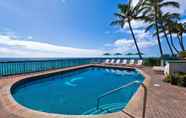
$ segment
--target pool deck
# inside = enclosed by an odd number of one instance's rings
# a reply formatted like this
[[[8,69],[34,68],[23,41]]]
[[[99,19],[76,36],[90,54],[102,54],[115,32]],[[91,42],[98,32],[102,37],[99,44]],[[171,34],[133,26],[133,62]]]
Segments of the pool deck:
[[[151,77],[151,80],[148,86],[148,92],[147,97],[148,95],[147,101],[146,118],[185,118],[186,116],[186,88],[179,87],[171,85],[162,81],[163,77],[164,77],[162,74],[156,73],[153,71],[151,67],[140,67],[138,69],[146,74]],[[89,65],[83,65],[85,66],[72,67],[63,69],[53,70],[42,72],[33,73],[21,75],[13,76],[6,77],[0,78],[0,118],[73,118],[75,117],[73,116],[69,116],[61,117],[58,115],[46,115],[45,113],[41,113],[34,111],[30,111],[26,113],[21,109],[19,109],[19,107],[15,102],[15,105],[11,105],[11,109],[7,107],[11,104],[8,98],[5,97],[9,96],[6,92],[9,86],[15,82],[21,80],[21,79],[45,74],[64,71],[71,69],[76,69],[91,66]],[[139,93],[135,99],[136,99],[134,104],[129,104],[130,107],[125,110],[133,116],[124,115],[126,114],[123,113],[117,113],[113,115],[112,114],[100,116],[95,117],[98,118],[141,118],[142,106],[142,93]],[[84,116],[78,116],[74,118],[84,118]],[[15,112],[16,110],[17,114]],[[28,115],[23,115],[26,114]]]

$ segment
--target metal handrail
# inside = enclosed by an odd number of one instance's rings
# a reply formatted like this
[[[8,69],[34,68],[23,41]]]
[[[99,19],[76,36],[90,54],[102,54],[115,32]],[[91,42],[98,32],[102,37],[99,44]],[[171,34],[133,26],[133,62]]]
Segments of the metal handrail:
[[[142,118],[145,118],[146,107],[147,95],[147,88],[144,84],[144,83],[137,81],[133,81],[133,82],[123,85],[120,87],[107,92],[97,98],[97,111],[99,108],[100,104],[100,100],[106,96],[107,96],[113,93],[122,89],[130,86],[134,84],[138,84],[142,86],[144,90],[143,105]]]

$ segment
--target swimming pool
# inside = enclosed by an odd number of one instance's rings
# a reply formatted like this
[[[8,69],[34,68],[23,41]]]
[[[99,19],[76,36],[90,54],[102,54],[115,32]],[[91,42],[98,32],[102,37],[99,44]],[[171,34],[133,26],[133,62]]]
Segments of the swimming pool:
[[[40,111],[51,113],[54,113],[70,115],[88,115],[103,114],[115,112],[120,111],[127,106],[128,103],[140,85],[137,84],[121,90],[102,99],[100,103],[100,109],[96,109],[97,99],[98,97],[106,92],[119,87],[123,85],[136,80],[142,82],[144,81],[144,77],[140,73],[134,69],[126,69],[108,68],[94,67],[90,67],[86,68],[64,73],[52,75],[53,76],[43,77],[38,79],[34,79],[31,81],[27,81],[21,82],[15,85],[11,91],[12,95],[17,102],[22,105],[35,110]]]

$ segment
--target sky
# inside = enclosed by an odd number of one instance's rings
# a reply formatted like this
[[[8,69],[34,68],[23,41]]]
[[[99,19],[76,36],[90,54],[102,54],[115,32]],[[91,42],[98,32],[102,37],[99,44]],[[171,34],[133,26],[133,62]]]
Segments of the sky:
[[[0,57],[69,57],[89,57],[102,56],[102,54],[106,52],[115,53],[121,53],[125,54],[129,52],[136,52],[135,45],[127,26],[123,29],[116,27],[111,26],[110,24],[114,19],[114,13],[117,12],[117,3],[127,2],[127,0],[0,0]],[[139,46],[142,52],[147,56],[159,56],[159,52],[156,39],[148,32],[144,33],[144,27],[146,24],[142,22],[138,22],[134,21],[132,24],[136,37],[137,37]],[[182,21],[185,21],[186,17],[185,17],[186,7],[185,9],[186,1],[184,0],[177,0],[181,3],[181,7],[179,10],[170,8],[164,10],[173,11],[177,11],[183,15]],[[164,51],[166,54],[170,53],[164,40],[161,41],[164,46]],[[135,2],[138,0],[134,0],[134,4]]]

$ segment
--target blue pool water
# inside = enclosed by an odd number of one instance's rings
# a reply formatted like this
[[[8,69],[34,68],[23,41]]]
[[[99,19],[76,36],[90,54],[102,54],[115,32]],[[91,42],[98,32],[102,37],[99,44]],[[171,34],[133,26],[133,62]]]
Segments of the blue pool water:
[[[96,109],[97,97],[101,95],[106,92],[116,88],[133,81],[138,81],[143,82],[144,78],[140,73],[135,70],[128,70],[114,69],[104,68],[92,67],[90,68],[82,69],[62,74],[53,75],[49,77],[47,77],[29,82],[25,82],[16,86],[12,90],[12,94],[16,101],[21,104],[29,108],[36,110],[45,112],[62,114],[81,115],[99,114],[103,114],[120,111],[126,106],[133,95],[136,91],[139,85],[134,85],[110,95],[102,99],[100,103],[100,109],[98,110]]]

